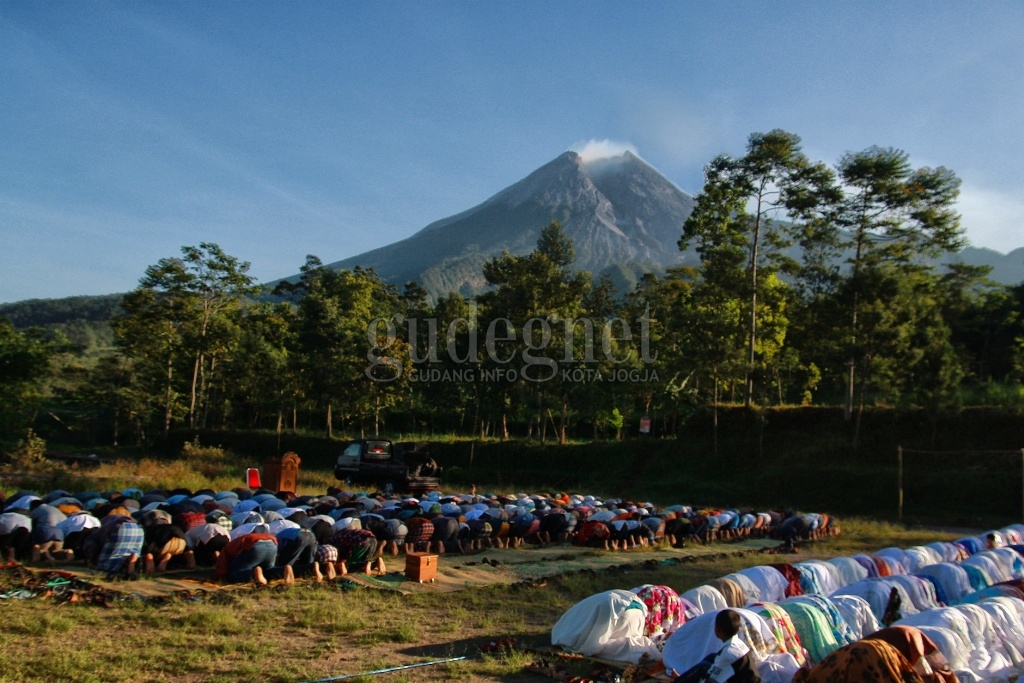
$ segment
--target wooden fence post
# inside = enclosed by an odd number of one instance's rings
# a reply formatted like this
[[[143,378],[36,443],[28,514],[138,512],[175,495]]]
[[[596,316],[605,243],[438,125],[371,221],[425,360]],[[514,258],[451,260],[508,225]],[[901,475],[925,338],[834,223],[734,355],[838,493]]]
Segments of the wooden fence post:
[[[902,446],[898,446],[898,520],[901,524],[903,520],[903,506],[904,500],[903,477],[903,451]],[[1022,454],[1024,454],[1024,449],[1022,449]]]

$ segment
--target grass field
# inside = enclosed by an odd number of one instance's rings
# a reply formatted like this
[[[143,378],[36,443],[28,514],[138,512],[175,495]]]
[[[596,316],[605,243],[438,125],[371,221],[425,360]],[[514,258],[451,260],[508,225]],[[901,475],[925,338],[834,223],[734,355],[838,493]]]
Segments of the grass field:
[[[517,650],[481,655],[479,646],[507,636],[523,644],[547,644],[551,626],[568,607],[596,592],[651,583],[669,585],[680,592],[743,567],[777,560],[773,555],[721,553],[739,548],[724,542],[692,563],[660,563],[677,551],[641,550],[595,556],[591,567],[582,559],[548,561],[546,586],[497,582],[452,592],[448,588],[424,586],[407,594],[338,582],[263,589],[225,589],[199,600],[171,599],[160,605],[131,598],[107,606],[58,604],[50,598],[0,600],[0,681],[308,681],[462,656],[468,659],[347,681],[503,681],[529,683],[548,680],[523,669],[538,656]],[[830,557],[957,538],[964,530],[943,528],[946,524],[983,529],[1018,521],[1016,514],[975,514],[956,493],[924,505],[919,527],[870,520],[891,516],[891,471],[870,458],[815,463],[815,467],[792,469],[793,459],[774,457],[748,464],[740,475],[735,460],[712,461],[679,455],[686,445],[654,440],[639,450],[614,443],[572,446],[562,451],[531,445],[495,443],[481,450],[464,443],[448,443],[449,487],[460,491],[473,481],[481,491],[564,489],[585,493],[630,495],[664,504],[680,502],[785,506],[840,514],[843,535],[807,544],[795,558]],[[40,490],[64,489],[233,488],[241,483],[244,468],[262,462],[251,453],[194,444],[176,456],[129,457],[89,470],[45,463],[22,479],[6,471],[2,488],[8,495],[24,484]],[[323,456],[306,458],[299,477],[299,493],[322,493],[334,480]],[[139,581],[113,586],[122,593],[154,593]],[[475,559],[444,557],[443,570]],[[0,572],[9,589],[14,574]],[[958,514],[944,517],[933,510],[952,510]],[[852,518],[859,509],[878,513]],[[537,551],[518,550],[520,560]]]
[[[349,588],[342,582],[319,584],[301,581],[295,587],[273,586],[256,592],[246,587],[216,591],[202,600],[171,599],[161,606],[134,599],[114,602],[109,608],[92,605],[58,604],[48,597],[0,602],[0,681],[277,681],[287,683],[307,681],[462,656],[465,660],[376,676],[361,676],[357,681],[544,681],[523,668],[537,656],[520,650],[493,655],[480,653],[479,646],[509,636],[524,645],[547,645],[551,627],[568,607],[596,592],[651,583],[668,585],[680,592],[739,569],[776,560],[777,556],[755,553],[727,554],[738,547],[724,542],[691,563],[659,564],[660,559],[678,556],[679,551],[639,550],[614,554],[616,564],[548,577],[544,586],[495,584],[451,592],[433,591],[428,585],[411,595],[365,587]],[[955,538],[957,533],[908,528],[852,518],[843,522],[843,535],[808,544],[791,560],[869,552],[891,545],[905,546]],[[115,588],[130,595],[144,581],[116,584]],[[472,562],[476,556],[444,557],[446,563]],[[535,550],[501,551],[526,557]],[[503,557],[495,551],[484,551],[492,557]]]

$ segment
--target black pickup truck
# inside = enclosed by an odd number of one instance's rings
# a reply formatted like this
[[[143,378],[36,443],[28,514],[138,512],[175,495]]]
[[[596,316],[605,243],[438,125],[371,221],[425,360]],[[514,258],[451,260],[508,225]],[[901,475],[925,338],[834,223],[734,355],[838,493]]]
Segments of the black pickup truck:
[[[439,489],[441,469],[429,454],[426,444],[409,442],[395,443],[386,439],[357,439],[349,443],[338,457],[335,467],[335,477],[348,485],[355,484],[371,485],[387,495],[397,492],[420,494]]]

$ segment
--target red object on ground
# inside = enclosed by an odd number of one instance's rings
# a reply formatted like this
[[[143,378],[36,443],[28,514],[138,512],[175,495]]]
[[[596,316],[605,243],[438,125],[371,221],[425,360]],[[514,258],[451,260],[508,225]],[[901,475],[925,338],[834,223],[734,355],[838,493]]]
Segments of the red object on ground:
[[[262,488],[260,477],[259,470],[255,468],[248,468],[246,471],[246,483],[249,489],[257,489]]]

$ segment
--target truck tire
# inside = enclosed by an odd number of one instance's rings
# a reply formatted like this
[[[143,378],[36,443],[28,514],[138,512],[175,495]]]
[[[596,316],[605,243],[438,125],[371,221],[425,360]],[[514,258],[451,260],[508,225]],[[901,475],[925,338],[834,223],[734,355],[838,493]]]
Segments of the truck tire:
[[[379,487],[382,493],[383,493],[387,496],[390,496],[394,494],[397,488],[395,481],[392,479],[384,479],[379,483]]]

